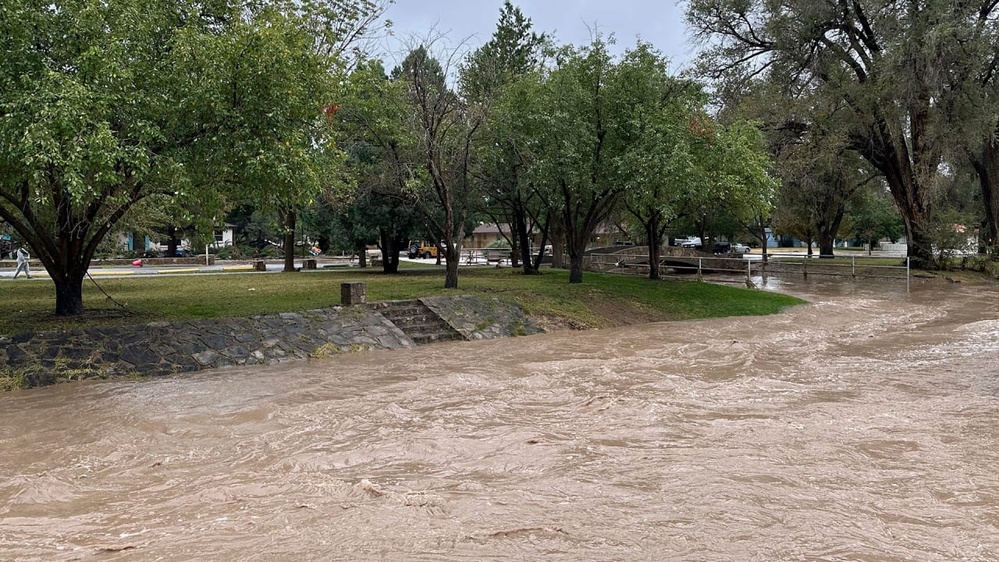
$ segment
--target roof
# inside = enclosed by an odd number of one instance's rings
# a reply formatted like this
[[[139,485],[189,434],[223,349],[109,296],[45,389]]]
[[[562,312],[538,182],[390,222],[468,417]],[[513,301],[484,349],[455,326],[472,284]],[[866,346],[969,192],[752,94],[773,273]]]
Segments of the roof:
[[[474,229],[473,234],[492,234],[509,233],[511,230],[508,224],[501,224],[502,229],[493,223],[483,223]]]

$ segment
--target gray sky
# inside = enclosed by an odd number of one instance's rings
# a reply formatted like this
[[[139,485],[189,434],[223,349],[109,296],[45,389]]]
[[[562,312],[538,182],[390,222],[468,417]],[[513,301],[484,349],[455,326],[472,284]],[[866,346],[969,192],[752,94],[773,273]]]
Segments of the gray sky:
[[[614,51],[620,52],[634,45],[638,37],[652,44],[671,60],[671,69],[675,71],[688,63],[693,57],[693,49],[685,32],[683,21],[683,7],[672,0],[510,0],[533,22],[535,32],[554,32],[558,42],[579,45],[589,43],[591,35],[590,29],[595,28],[605,35],[615,34],[617,41]],[[432,28],[446,35],[447,42],[454,48],[465,41],[472,49],[490,39],[498,21],[503,0],[397,0],[386,12],[386,17],[392,20],[396,37],[395,46],[386,47],[389,52],[402,52],[399,42],[408,37],[424,38]]]

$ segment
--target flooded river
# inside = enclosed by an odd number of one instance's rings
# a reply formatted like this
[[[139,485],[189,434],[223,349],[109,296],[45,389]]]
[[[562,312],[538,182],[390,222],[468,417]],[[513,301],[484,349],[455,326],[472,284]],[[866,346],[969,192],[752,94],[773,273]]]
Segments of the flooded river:
[[[66,385],[0,396],[0,560],[271,561],[337,560],[770,561],[999,560],[999,289],[956,285],[914,286],[910,295],[899,281],[881,283],[825,282],[784,286],[814,303],[776,316],[648,325],[601,331],[556,333],[526,338],[429,346],[410,352],[369,352],[327,361],[220,371],[164,379]]]

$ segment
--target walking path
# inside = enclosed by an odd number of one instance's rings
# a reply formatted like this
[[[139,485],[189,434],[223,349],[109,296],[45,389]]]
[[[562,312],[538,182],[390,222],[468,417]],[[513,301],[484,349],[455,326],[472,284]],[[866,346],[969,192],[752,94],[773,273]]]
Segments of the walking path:
[[[92,277],[147,276],[170,275],[184,275],[204,273],[245,272],[254,271],[254,265],[242,260],[208,265],[196,265],[192,264],[174,265],[112,266],[92,266],[88,272]],[[317,268],[321,269],[332,268],[357,268],[357,261],[349,261],[345,258],[341,260],[318,260]],[[50,280],[49,274],[36,262],[31,268],[31,280],[41,279]],[[271,273],[280,272],[284,269],[283,261],[265,262],[266,272]],[[0,269],[0,279],[12,279],[14,274],[14,267]],[[400,258],[400,261],[406,261],[431,266],[435,265],[435,260],[430,260]],[[304,269],[304,260],[300,259],[295,261],[295,268]],[[463,262],[461,266],[472,265],[484,265],[484,263],[467,264]],[[23,275],[17,279],[25,279]]]

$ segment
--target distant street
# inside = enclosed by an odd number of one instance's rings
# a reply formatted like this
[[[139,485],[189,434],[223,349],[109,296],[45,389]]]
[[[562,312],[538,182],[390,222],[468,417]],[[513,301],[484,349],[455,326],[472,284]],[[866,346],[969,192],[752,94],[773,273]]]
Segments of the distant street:
[[[253,264],[243,260],[209,265],[187,264],[174,265],[110,266],[92,266],[88,273],[93,277],[103,277],[181,275],[203,274],[208,273],[249,272],[254,271]],[[319,258],[316,265],[318,269],[349,269],[359,267],[356,258],[352,260],[339,256],[331,258]],[[31,281],[42,280],[49,280],[49,275],[42,267],[32,264]],[[281,272],[284,268],[283,262],[275,260],[265,262],[267,273]],[[411,259],[400,256],[400,261],[432,266],[436,264],[436,259]],[[12,279],[15,271],[13,267],[0,269],[0,279]],[[483,259],[464,261],[460,265],[487,265]],[[295,259],[295,268],[304,269],[303,259]],[[381,268],[380,264],[373,266],[369,260],[369,268]],[[25,279],[23,273],[17,280]],[[503,264],[509,267],[509,260]]]

